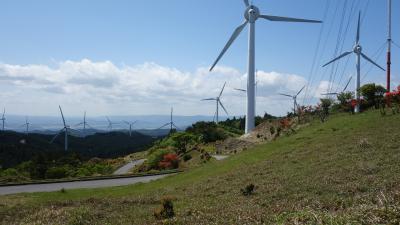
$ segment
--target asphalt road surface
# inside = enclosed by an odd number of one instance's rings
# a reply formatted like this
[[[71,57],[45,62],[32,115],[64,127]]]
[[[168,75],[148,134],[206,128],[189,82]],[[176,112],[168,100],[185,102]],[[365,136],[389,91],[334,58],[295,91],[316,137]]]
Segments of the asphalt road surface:
[[[160,179],[169,175],[167,174],[163,175],[159,175],[138,177],[122,178],[110,179],[100,180],[82,181],[66,182],[58,183],[36,184],[23,185],[13,186],[8,186],[0,187],[0,195],[4,195],[22,193],[47,192],[59,191],[63,188],[67,190],[70,189],[95,188],[121,186],[133,184],[143,182],[141,183],[151,182],[149,181]]]
[[[145,161],[145,159],[140,159],[142,160],[136,160],[132,161],[125,165],[121,167],[112,174],[114,175],[122,175],[127,174],[130,170],[136,166],[144,163]]]

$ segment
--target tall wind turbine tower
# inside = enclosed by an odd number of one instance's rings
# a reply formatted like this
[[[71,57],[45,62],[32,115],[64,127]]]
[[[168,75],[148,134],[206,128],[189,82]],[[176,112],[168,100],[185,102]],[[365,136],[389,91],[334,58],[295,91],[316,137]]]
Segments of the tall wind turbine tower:
[[[391,90],[391,54],[392,36],[392,31],[391,27],[392,23],[392,1],[390,0],[388,0],[388,36],[387,45],[388,43],[387,56],[387,92],[390,92]]]
[[[2,118],[1,116],[2,124],[2,131],[6,130],[5,129],[5,119],[6,121],[5,114],[5,107],[3,110]]]
[[[247,100],[246,121],[245,132],[250,133],[254,129],[255,125],[255,25],[256,21],[260,18],[265,19],[271,21],[294,22],[321,23],[321,21],[310,20],[291,18],[275,16],[265,15],[260,14],[260,10],[252,4],[250,4],[248,0],[243,0],[246,7],[244,15],[244,22],[238,27],[237,27],[213,65],[211,66],[210,71],[212,71],[222,57],[242,31],[249,23],[248,56],[248,69],[247,76],[248,74],[247,91]]]
[[[77,124],[76,126],[84,125],[83,126],[83,133],[85,136],[86,132],[86,127],[90,127],[91,126],[87,123],[86,116],[86,110],[84,113],[83,122]]]
[[[30,124],[28,120],[28,117],[26,117],[26,122],[25,120],[26,123],[21,126],[25,126],[26,128],[26,132],[25,130],[27,136],[29,133],[29,126]]]
[[[324,67],[348,55],[354,53],[356,56],[356,67],[357,71],[356,86],[355,94],[357,102],[357,104],[355,107],[354,112],[359,114],[360,110],[360,93],[359,88],[360,90],[361,64],[361,57],[363,58],[377,67],[384,71],[386,70],[384,69],[366,55],[362,52],[363,49],[360,43],[360,24],[361,12],[359,12],[357,30],[355,46],[354,46],[352,51],[349,51],[342,54],[324,65],[322,66]]]
[[[172,133],[174,127],[177,129],[179,129],[175,124],[173,121],[173,108],[171,108],[170,120],[171,121],[167,123],[160,127],[161,128],[159,128],[155,130],[159,130],[167,126],[170,126],[170,133]]]
[[[53,143],[58,136],[63,133],[64,133],[65,137],[64,138],[64,147],[65,151],[68,151],[68,135],[70,131],[71,130],[79,132],[78,130],[73,130],[75,129],[70,128],[70,126],[66,124],[65,118],[63,114],[63,112],[61,106],[59,106],[60,113],[62,118],[63,124],[64,127],[56,134],[50,142],[51,143]]]

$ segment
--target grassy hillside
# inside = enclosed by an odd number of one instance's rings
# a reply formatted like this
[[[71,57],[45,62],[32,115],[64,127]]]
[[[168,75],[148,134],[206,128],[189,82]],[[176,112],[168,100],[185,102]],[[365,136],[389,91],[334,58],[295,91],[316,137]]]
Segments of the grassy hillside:
[[[316,121],[293,135],[279,138],[273,142],[255,147],[221,162],[214,161],[188,172],[150,183],[122,187],[90,190],[73,190],[65,192],[29,194],[9,196],[2,196],[0,200],[0,224],[159,224],[153,215],[155,208],[159,207],[161,198],[166,195],[174,197],[175,217],[164,223],[177,224],[400,224],[400,115],[382,117],[378,112],[367,112],[359,115],[342,114],[331,117],[325,125]],[[241,191],[247,184],[255,184],[254,195],[244,196]]]

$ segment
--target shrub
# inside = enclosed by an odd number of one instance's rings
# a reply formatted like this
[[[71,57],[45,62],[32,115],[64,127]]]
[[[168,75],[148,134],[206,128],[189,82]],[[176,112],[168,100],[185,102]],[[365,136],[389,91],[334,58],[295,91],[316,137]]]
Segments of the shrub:
[[[183,157],[183,159],[185,162],[191,160],[192,158],[193,157],[189,154],[185,154]]]
[[[244,196],[248,196],[253,194],[254,192],[255,186],[254,184],[250,184],[248,185],[243,189],[241,189],[241,191]]]
[[[46,178],[51,179],[56,179],[65,178],[67,175],[67,170],[63,167],[51,167],[53,168],[49,168],[46,172]]]
[[[274,126],[271,126],[270,128],[270,132],[272,135],[275,134],[276,131]]]
[[[154,151],[148,156],[148,160],[146,161],[147,169],[148,170],[155,169],[159,169],[159,163],[164,159],[164,155],[171,153],[174,153],[174,151],[169,148],[165,148],[163,149],[158,149]]]
[[[159,162],[159,165],[158,165],[160,169],[175,169],[179,167],[179,158],[176,154],[172,153],[168,153],[163,156],[163,160]]]
[[[161,207],[157,208],[154,212],[154,217],[159,220],[168,219],[173,218],[175,215],[173,205],[173,200],[175,199],[169,196],[166,196],[161,199]]]

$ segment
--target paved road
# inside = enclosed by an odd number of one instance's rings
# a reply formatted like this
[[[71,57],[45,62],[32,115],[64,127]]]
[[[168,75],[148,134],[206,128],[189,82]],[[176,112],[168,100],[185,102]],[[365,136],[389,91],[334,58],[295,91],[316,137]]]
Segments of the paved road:
[[[132,161],[125,165],[121,167],[112,174],[114,175],[123,175],[128,173],[132,168],[145,162],[145,159],[140,159],[142,160],[136,160]]]
[[[14,186],[10,186],[0,187],[0,195],[14,194],[19,193],[47,192],[58,191],[63,188],[67,190],[70,189],[93,188],[121,186],[143,182],[144,183],[163,178],[169,175],[157,175],[153,176],[136,177],[126,178],[122,178],[101,180],[83,181],[67,182],[59,183],[37,184],[24,185]]]

